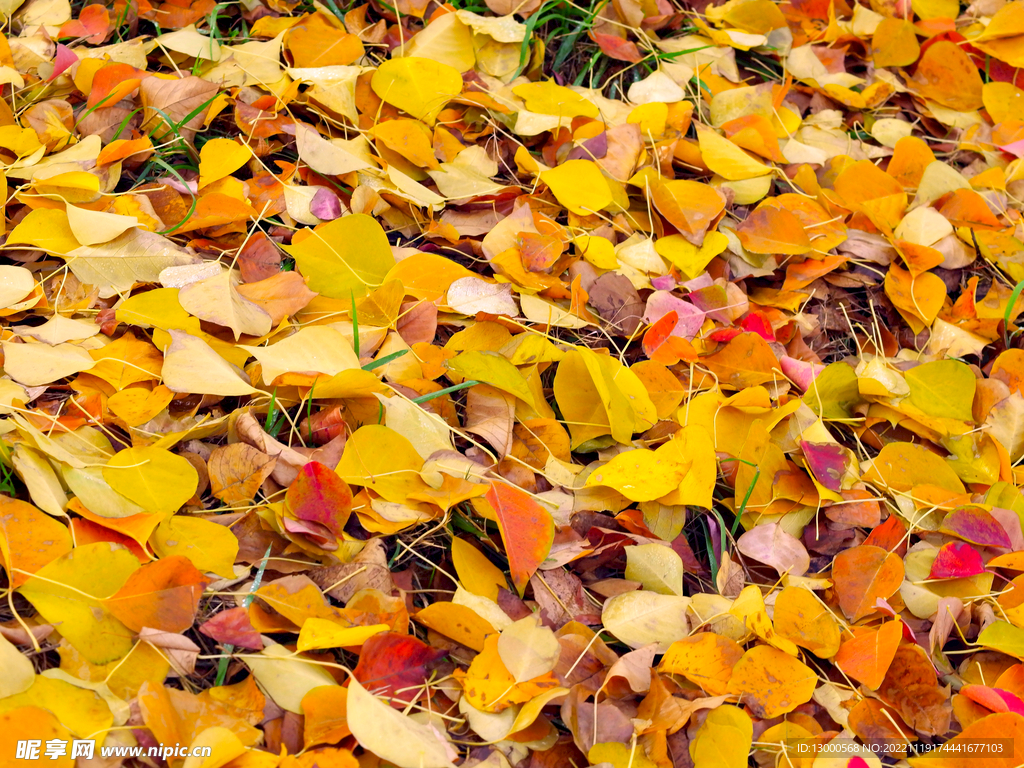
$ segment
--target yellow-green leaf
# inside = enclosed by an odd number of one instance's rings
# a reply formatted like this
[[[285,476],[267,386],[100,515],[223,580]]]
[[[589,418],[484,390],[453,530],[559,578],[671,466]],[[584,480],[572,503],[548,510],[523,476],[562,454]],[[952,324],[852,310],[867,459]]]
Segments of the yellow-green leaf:
[[[309,288],[329,298],[349,299],[353,295],[358,297],[383,284],[388,273],[395,264],[390,245],[382,227],[375,219],[364,214],[355,214],[336,219],[312,229],[301,229],[285,249],[295,260],[299,272],[308,279]]]

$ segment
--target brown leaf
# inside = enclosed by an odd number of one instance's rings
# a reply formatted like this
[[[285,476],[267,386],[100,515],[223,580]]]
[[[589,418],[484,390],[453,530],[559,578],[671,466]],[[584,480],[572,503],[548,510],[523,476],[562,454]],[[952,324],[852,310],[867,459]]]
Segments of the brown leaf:
[[[273,471],[276,465],[276,459],[245,443],[235,443],[215,448],[211,454],[208,463],[212,494],[229,506],[246,504],[252,501],[263,482]]]
[[[621,275],[613,273],[606,273],[597,279],[589,289],[589,302],[603,319],[609,323],[614,334],[621,336],[633,336],[643,321],[643,315],[645,306],[629,279]]]
[[[949,732],[952,713],[949,686],[940,686],[933,666],[925,650],[915,645],[903,645],[898,650],[878,692],[883,701],[896,709],[909,726],[919,733],[930,736],[944,736]]]
[[[389,595],[396,588],[388,566],[386,551],[381,538],[374,538],[367,542],[350,563],[311,569],[307,575],[327,594],[343,603],[347,603],[354,594],[364,589],[375,589]]]
[[[156,130],[157,138],[170,139],[175,135],[166,118],[174,122],[174,129],[188,142],[192,141],[197,130],[202,127],[207,108],[203,108],[218,92],[218,86],[195,76],[189,76],[181,79],[143,78],[139,89],[143,110],[142,130],[147,133]],[[183,125],[181,121],[192,113],[196,113]]]

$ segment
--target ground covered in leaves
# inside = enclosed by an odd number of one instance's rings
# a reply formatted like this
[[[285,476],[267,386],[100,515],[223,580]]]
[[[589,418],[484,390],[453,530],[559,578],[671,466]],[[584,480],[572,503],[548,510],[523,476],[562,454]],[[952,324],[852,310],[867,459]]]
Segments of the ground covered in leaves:
[[[18,765],[18,740],[38,739],[50,766],[209,768],[562,768],[1021,766],[1024,754],[1024,336],[1016,326],[1024,281],[1024,2],[939,0],[733,0],[715,5],[658,0],[492,0],[335,2],[136,0],[73,7],[67,0],[2,0],[0,158],[4,171],[0,409],[0,765]],[[211,746],[210,757],[103,757],[101,747]],[[74,739],[95,741],[95,755],[72,757]]]

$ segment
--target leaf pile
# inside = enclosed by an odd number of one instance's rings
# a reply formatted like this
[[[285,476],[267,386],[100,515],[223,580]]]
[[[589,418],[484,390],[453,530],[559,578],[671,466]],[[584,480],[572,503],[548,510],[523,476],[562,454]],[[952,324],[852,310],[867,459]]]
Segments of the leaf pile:
[[[0,623],[0,752],[10,761],[18,739],[95,739],[100,746],[209,745],[210,758],[168,757],[169,768],[552,768],[563,765],[662,768],[955,766],[963,744],[1001,737],[1004,751],[970,755],[976,768],[1024,763],[1024,339],[1015,323],[1024,306],[1024,0],[729,1],[716,5],[658,0],[349,3],[134,0],[72,7],[66,0],[0,2],[0,160],[4,171],[3,262],[0,266],[0,562],[5,600]]]

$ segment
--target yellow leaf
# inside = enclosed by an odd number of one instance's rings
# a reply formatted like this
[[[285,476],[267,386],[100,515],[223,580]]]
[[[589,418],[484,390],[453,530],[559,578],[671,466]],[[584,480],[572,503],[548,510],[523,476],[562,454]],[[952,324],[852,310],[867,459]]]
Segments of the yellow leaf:
[[[455,676],[461,683],[465,691],[465,700],[476,709],[490,713],[501,713],[516,704],[524,703],[549,690],[557,687],[557,680],[550,672],[520,683],[505,666],[498,651],[499,635],[490,635],[485,639],[483,649],[473,660],[466,672],[458,671]]]
[[[658,669],[665,673],[682,675],[711,695],[724,695],[734,666],[744,654],[743,647],[730,638],[711,632],[701,632],[673,643],[663,657]]]
[[[587,479],[585,487],[602,486],[612,487],[632,501],[650,501],[661,497],[676,489],[683,477],[682,467],[662,452],[641,448],[619,453],[611,461],[595,470]]]
[[[50,253],[63,256],[78,248],[81,244],[75,237],[70,225],[67,213],[59,209],[39,208],[28,213],[11,232],[7,242],[11,244],[25,244],[34,246]]]
[[[384,101],[432,125],[449,100],[461,93],[463,86],[462,76],[457,70],[450,66],[428,59],[415,57],[384,60],[374,72],[371,81],[371,87],[375,94]]]
[[[245,165],[252,156],[251,150],[246,146],[232,139],[222,138],[214,138],[205,143],[200,151],[200,165],[199,188],[202,188],[231,174]]]
[[[598,106],[567,87],[559,85],[552,80],[542,82],[532,82],[515,86],[512,90],[514,94],[525,101],[527,111],[562,118],[584,117],[595,118],[599,116]]]
[[[54,346],[41,343],[20,343],[5,340],[2,344],[4,355],[4,371],[14,380],[26,386],[37,386],[49,384],[76,373],[94,368],[95,362],[87,350],[74,344],[65,343]]]
[[[209,749],[210,753],[205,757],[199,757],[196,751],[186,759],[182,768],[211,768],[223,766],[246,753],[247,749],[235,733],[228,728],[220,726],[213,726],[202,731],[192,742],[190,746],[193,750],[204,749]]]
[[[574,241],[578,254],[599,269],[616,269],[619,265],[612,243],[607,238],[583,235],[576,237]]]
[[[568,161],[554,168],[545,171],[540,174],[541,181],[548,185],[558,202],[575,214],[583,216],[592,214],[610,205],[614,199],[608,183],[598,166],[591,160],[576,159]]]
[[[1024,112],[1024,91],[1012,83],[1002,82],[990,82],[983,85],[982,96],[985,108],[991,117],[993,122],[997,124],[1009,119],[1015,119]]]
[[[145,283],[159,283],[160,273],[167,267],[182,266],[198,263],[201,259],[190,249],[185,249],[163,236],[136,227],[126,231],[109,242],[92,245],[83,245],[67,253],[69,268],[80,281],[99,287],[101,296],[109,296],[130,290],[136,282]]]
[[[534,396],[521,372],[503,356],[495,352],[477,351],[465,351],[448,362],[448,368],[470,380],[477,380],[515,396],[532,407],[535,407]]]
[[[125,449],[114,455],[103,469],[104,478],[114,490],[142,507],[148,512],[159,513],[176,512],[195,492],[198,485],[198,473],[187,459],[160,448],[143,447]]]
[[[362,747],[383,760],[402,768],[452,768],[452,758],[457,755],[444,738],[434,728],[419,722],[396,710],[368,692],[359,682],[353,678],[349,681],[347,708],[348,723],[352,733]]]
[[[432,133],[420,120],[398,119],[381,122],[371,130],[372,135],[383,142],[387,147],[411,162],[417,167],[435,169],[439,168],[440,164],[434,154]]]
[[[13,467],[28,489],[32,502],[42,510],[55,517],[64,517],[68,501],[67,496],[52,466],[42,452],[30,447],[25,443],[18,443],[14,448],[12,459]]]
[[[841,630],[834,616],[810,590],[797,586],[790,586],[785,588],[777,595],[774,610],[774,626],[779,635],[810,651],[820,658],[830,658],[839,650]]]
[[[189,559],[196,568],[204,573],[211,572],[227,578],[234,577],[233,564],[238,553],[238,540],[228,527],[199,518],[180,515],[175,515],[158,526],[152,537],[151,543],[156,554],[161,557],[181,555]]]
[[[816,672],[785,652],[769,646],[759,645],[748,650],[734,668],[726,690],[741,695],[741,701],[751,709],[758,718],[768,719],[790,712],[811,699],[818,679]]]
[[[258,392],[242,376],[238,370],[220,356],[202,339],[179,330],[171,330],[172,342],[165,352],[162,370],[162,376],[165,384],[172,392],[232,396],[252,395]]]
[[[681,557],[669,546],[657,543],[645,544],[626,547],[627,563],[625,573],[625,579],[640,582],[645,590],[667,595],[682,595],[684,567]]]
[[[121,322],[146,328],[158,328],[166,331],[173,329],[184,330],[197,335],[201,329],[199,320],[185,312],[178,299],[179,288],[158,288],[153,290],[133,295],[118,304],[116,311],[116,319]]]
[[[797,646],[790,640],[779,635],[776,631],[767,613],[760,588],[755,585],[749,585],[743,589],[733,602],[732,606],[729,610],[729,614],[741,620],[748,631],[752,632],[759,638],[790,655],[795,656],[798,652]]]
[[[304,696],[312,689],[326,685],[338,685],[334,679],[324,667],[311,663],[308,659],[298,655],[279,644],[273,644],[264,648],[260,655],[247,657],[246,662],[262,688],[277,705],[286,710],[298,714],[302,713],[301,703]]]
[[[174,393],[162,384],[152,390],[136,387],[122,390],[111,396],[108,400],[108,407],[112,413],[130,427],[140,426],[151,420],[168,406],[173,398]]]
[[[359,368],[359,362],[348,339],[335,329],[325,326],[307,326],[296,333],[270,346],[256,346],[238,345],[248,351],[259,361],[262,367],[262,378],[265,384],[270,385],[279,377],[287,373],[320,373],[324,382],[342,371]]]
[[[185,310],[199,319],[232,329],[236,342],[241,335],[260,336],[269,333],[273,325],[270,315],[263,308],[246,298],[237,290],[242,281],[238,270],[222,270],[219,274],[187,285],[179,291],[178,301]]]
[[[701,157],[710,169],[723,178],[732,181],[738,181],[765,175],[772,172],[772,168],[754,159],[742,149],[710,128],[702,128],[698,126],[697,131]]]
[[[95,738],[102,741],[107,730],[113,723],[113,717],[109,707],[97,693],[63,680],[37,675],[31,688],[19,694],[0,701],[0,711],[8,711],[22,707],[40,707],[53,713],[74,737]]]
[[[471,608],[452,602],[437,602],[429,605],[413,617],[417,622],[476,651],[483,651],[485,638],[497,631],[493,625]]]
[[[753,734],[753,724],[749,716],[740,708],[727,705],[711,710],[689,747],[690,756],[696,768],[745,768],[748,764],[748,755],[751,749]]]
[[[419,474],[423,460],[408,439],[388,427],[372,424],[361,427],[348,438],[337,472],[348,483],[370,488],[389,501],[399,503],[405,502],[412,493],[422,493],[428,489]]]
[[[66,213],[69,226],[75,239],[83,245],[91,245],[107,242],[119,236],[129,229],[138,226],[139,222],[136,217],[98,211],[94,211],[69,204],[66,208]]]
[[[540,624],[539,614],[532,613],[504,628],[497,641],[497,650],[499,658],[517,683],[524,683],[547,674],[553,670],[558,661],[561,649],[557,639],[551,629]]]
[[[102,602],[113,596],[140,564],[135,556],[122,546],[106,542],[81,544],[69,553],[41,568],[19,590],[48,623],[61,625],[61,635],[91,663],[103,664],[123,658],[132,649],[134,633],[109,613]]]
[[[587,757],[591,765],[609,764],[614,768],[657,768],[658,764],[647,757],[642,748],[636,750],[626,743],[616,742],[597,743],[587,752]]]
[[[617,442],[628,444],[631,440],[633,432],[633,418],[631,405],[611,375],[602,366],[597,354],[587,348],[569,351],[559,364],[554,381],[554,395],[571,433],[573,450],[590,440],[610,433]]]
[[[377,624],[366,626],[343,627],[335,621],[310,616],[302,625],[296,647],[300,651],[359,646],[373,635],[391,630],[388,624]]]
[[[463,587],[474,594],[496,601],[499,588],[507,588],[507,582],[502,571],[498,568],[479,550],[463,539],[457,537],[452,539],[452,558],[456,573]]]
[[[31,659],[4,637],[0,635],[0,668],[5,672],[0,680],[0,699],[22,693],[31,687],[35,679],[35,670]]]
[[[605,602],[602,612],[602,622],[606,630],[634,649],[657,643],[660,653],[664,652],[675,642],[687,636],[689,629],[686,613],[690,602],[690,598],[673,595],[664,595],[646,591],[635,591],[614,596]]]
[[[319,173],[329,176],[336,176],[371,167],[366,160],[325,138],[315,129],[302,123],[296,123],[296,149],[301,160]]]
[[[25,299],[31,294],[36,285],[36,281],[31,272],[24,267],[9,265],[0,265],[0,309],[9,309]]]

